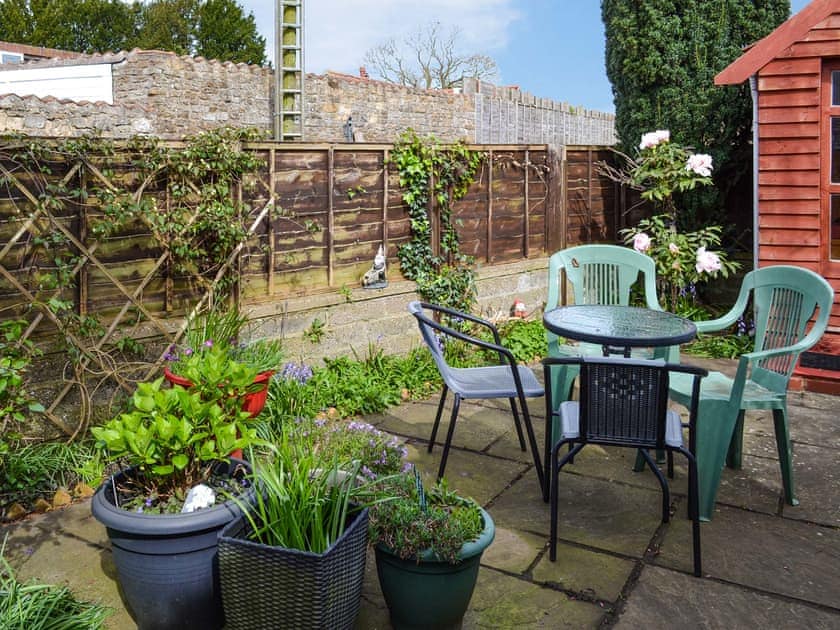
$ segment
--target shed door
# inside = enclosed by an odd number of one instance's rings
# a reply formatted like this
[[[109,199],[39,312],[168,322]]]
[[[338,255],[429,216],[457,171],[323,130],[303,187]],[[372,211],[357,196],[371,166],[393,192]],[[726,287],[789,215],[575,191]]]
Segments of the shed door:
[[[822,180],[821,184],[822,196],[821,205],[822,209],[821,242],[821,269],[824,275],[834,276],[840,272],[840,60],[832,60],[824,64],[822,88],[823,134]]]

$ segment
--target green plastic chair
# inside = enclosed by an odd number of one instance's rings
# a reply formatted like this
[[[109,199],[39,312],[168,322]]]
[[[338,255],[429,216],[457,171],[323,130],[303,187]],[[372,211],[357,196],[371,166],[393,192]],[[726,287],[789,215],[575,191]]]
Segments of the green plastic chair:
[[[791,505],[797,505],[793,487],[792,455],[786,408],[787,387],[799,355],[817,343],[827,326],[835,292],[826,280],[810,270],[792,266],[771,266],[750,272],[745,276],[736,302],[728,313],[716,320],[696,322],[699,333],[726,329],[735,324],[746,308],[752,293],[755,323],[755,351],[741,356],[734,379],[713,371],[702,381],[697,426],[697,456],[699,475],[701,519],[710,520],[724,463],[734,468],[741,467],[744,414],[746,410],[772,410],[776,441],[786,501]],[[691,380],[682,375],[673,374],[670,384],[670,396],[684,406],[691,401]],[[806,326],[817,308],[818,312],[815,322],[806,333]]]
[[[629,305],[631,287],[639,280],[639,273],[643,275],[643,289],[647,308],[662,310],[657,297],[655,278],[655,262],[651,257],[626,247],[611,245],[583,245],[555,252],[549,259],[548,293],[546,311],[559,306],[561,271],[565,271],[567,279],[573,287],[574,304]],[[584,343],[560,343],[560,338],[555,334],[547,331],[548,355],[555,358],[573,356],[602,356],[602,346]],[[579,373],[579,367],[573,364],[552,366],[552,399],[558,404],[570,398],[573,385]]]

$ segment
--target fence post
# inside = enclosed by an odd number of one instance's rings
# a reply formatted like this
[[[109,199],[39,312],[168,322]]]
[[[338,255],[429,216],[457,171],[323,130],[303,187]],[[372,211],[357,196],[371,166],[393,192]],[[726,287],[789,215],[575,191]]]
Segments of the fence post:
[[[487,242],[486,261],[490,264],[492,257],[492,247],[493,231],[492,227],[493,219],[493,149],[488,149],[488,194],[487,217]]]

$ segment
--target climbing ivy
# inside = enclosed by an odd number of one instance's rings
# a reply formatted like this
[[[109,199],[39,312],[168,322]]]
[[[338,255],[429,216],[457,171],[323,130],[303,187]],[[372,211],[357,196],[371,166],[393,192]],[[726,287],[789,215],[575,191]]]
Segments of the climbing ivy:
[[[412,239],[398,249],[398,255],[403,275],[417,283],[417,292],[424,300],[469,312],[476,301],[475,275],[472,258],[460,252],[457,227],[452,217],[452,203],[464,197],[484,161],[481,152],[470,150],[463,142],[443,146],[434,137],[420,138],[411,128],[400,136],[391,154],[391,162],[397,167],[404,200],[408,207]],[[440,223],[439,243],[432,243],[432,212],[436,212]]]

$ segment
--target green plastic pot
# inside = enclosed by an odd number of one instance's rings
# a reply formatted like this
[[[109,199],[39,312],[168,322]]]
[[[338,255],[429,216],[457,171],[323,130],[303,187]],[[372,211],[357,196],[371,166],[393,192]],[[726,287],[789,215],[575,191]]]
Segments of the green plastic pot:
[[[469,605],[476,582],[482,553],[493,541],[495,534],[494,523],[488,512],[481,510],[484,527],[478,539],[465,544],[458,554],[459,562],[455,564],[438,561],[429,550],[421,554],[419,563],[414,559],[402,560],[387,547],[377,544],[375,551],[378,576],[382,591],[390,612],[392,624],[397,629],[458,627]]]

